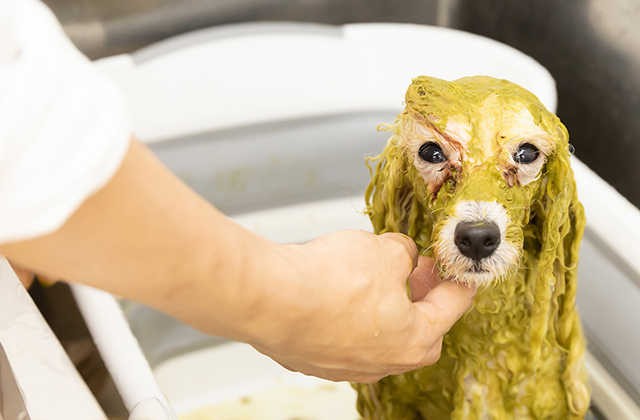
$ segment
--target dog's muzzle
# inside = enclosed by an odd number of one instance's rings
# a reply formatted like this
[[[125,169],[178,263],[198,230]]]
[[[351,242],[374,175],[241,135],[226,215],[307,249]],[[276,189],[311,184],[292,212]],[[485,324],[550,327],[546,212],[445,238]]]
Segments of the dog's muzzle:
[[[465,200],[458,203],[437,231],[433,247],[433,254],[446,275],[461,282],[484,284],[504,276],[517,265],[519,258],[519,245],[507,239],[506,233],[511,220],[504,206],[496,202]]]
[[[493,222],[480,221],[478,222],[459,222],[455,228],[454,237],[454,242],[461,254],[477,262],[487,257],[491,256],[498,247],[501,239],[501,232],[499,227]]]

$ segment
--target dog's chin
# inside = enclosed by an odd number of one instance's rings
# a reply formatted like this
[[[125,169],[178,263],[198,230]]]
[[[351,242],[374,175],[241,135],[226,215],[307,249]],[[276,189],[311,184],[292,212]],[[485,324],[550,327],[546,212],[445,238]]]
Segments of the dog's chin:
[[[445,278],[456,282],[480,287],[481,286],[487,286],[499,281],[503,276],[495,274],[485,270],[479,269],[470,269],[461,273],[453,274],[447,274]]]
[[[445,279],[465,284],[477,286],[490,286],[504,280],[507,275],[511,272],[513,267],[499,264],[475,264],[470,263],[466,264],[456,264],[449,265],[445,264],[441,265],[442,270]]]

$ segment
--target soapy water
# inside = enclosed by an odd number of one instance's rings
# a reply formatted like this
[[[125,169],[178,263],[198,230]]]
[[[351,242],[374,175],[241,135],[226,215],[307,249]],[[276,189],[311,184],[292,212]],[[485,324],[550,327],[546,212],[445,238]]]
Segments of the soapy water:
[[[183,415],[179,415],[179,420],[356,420],[360,418],[355,408],[355,391],[346,383],[327,383],[310,388],[281,385],[265,389],[256,393],[192,411]]]

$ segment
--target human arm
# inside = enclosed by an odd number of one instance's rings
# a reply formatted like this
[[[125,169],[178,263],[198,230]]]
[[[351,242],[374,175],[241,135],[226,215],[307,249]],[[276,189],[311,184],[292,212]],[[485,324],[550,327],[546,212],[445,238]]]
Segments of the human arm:
[[[160,309],[205,332],[249,343],[288,368],[329,379],[371,382],[389,374],[407,371],[437,360],[442,336],[469,307],[473,292],[465,286],[444,282],[428,293],[425,299],[412,304],[407,298],[405,284],[416,260],[415,246],[411,240],[397,234],[380,236],[358,231],[338,232],[301,245],[279,245],[259,236],[237,225],[192,191],[164,167],[145,146],[133,140],[122,165],[110,181],[81,205],[60,229],[50,234],[32,239],[0,245],[0,252],[16,263],[46,277],[87,284]]]

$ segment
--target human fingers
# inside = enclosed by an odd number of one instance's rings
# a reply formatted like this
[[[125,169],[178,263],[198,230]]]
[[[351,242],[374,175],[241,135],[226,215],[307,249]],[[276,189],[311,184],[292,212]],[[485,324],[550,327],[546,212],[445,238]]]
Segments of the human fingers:
[[[432,336],[439,337],[443,336],[463,314],[467,312],[471,306],[473,298],[476,292],[476,287],[451,281],[444,281],[432,290],[421,300],[414,303],[415,307],[420,311]]]
[[[434,344],[426,354],[422,362],[421,367],[431,365],[435,363],[440,359],[442,348],[443,341],[443,337],[439,337]]]
[[[255,349],[269,357],[281,366],[286,369],[293,372],[297,372],[332,381],[345,381],[361,383],[374,383],[391,373],[380,366],[371,367],[365,368],[352,366],[348,368],[340,367],[340,365],[335,365],[332,367],[320,365],[316,363],[310,363],[302,359],[288,361],[289,357],[281,354],[274,354],[259,346],[254,345]]]
[[[417,246],[413,240],[404,234],[392,232],[394,233],[387,233],[383,234],[378,237],[393,254],[394,257],[399,257],[403,255],[406,255],[410,264],[406,266],[406,275],[401,279],[403,283],[407,281],[405,280],[418,264],[418,251]]]
[[[423,256],[419,257],[417,266],[409,277],[409,284],[411,300],[414,302],[422,300],[428,293],[443,281],[439,274],[435,261],[431,258]]]
[[[389,372],[380,373],[378,372],[374,373],[366,371],[357,371],[346,369],[320,369],[315,367],[305,371],[304,369],[298,370],[292,370],[294,371],[298,371],[302,373],[331,381],[338,382],[345,381],[359,383],[374,383],[387,376],[391,373]]]
[[[26,289],[28,289],[34,281],[35,277],[34,273],[30,270],[24,268],[12,262],[10,262],[13,269],[18,278]]]

